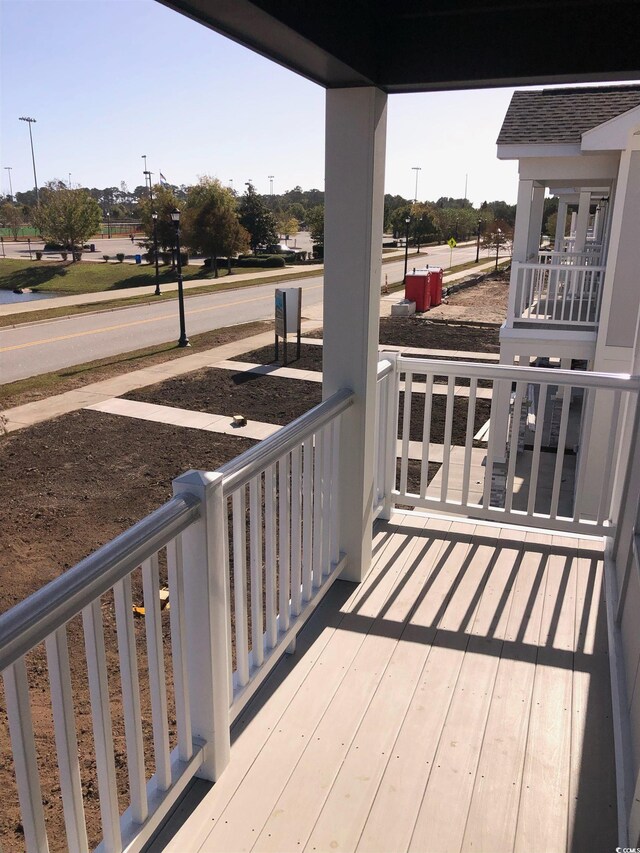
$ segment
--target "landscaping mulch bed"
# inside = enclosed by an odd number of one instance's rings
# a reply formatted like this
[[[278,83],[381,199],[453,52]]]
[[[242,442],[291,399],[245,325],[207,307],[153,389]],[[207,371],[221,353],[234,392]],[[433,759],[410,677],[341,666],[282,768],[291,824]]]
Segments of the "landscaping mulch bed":
[[[321,345],[301,343],[301,359],[296,359],[297,349],[296,345],[290,343],[288,350],[288,367],[304,370],[322,372],[322,366],[323,362]],[[282,349],[280,349],[280,357],[278,361],[275,360],[275,352],[273,344],[245,353],[237,357],[236,360],[251,363],[266,365],[283,366],[283,360]]]
[[[499,327],[492,324],[470,325],[453,321],[430,319],[428,315],[413,315],[409,317],[389,317],[380,319],[380,343],[400,346],[473,352],[499,353]]]
[[[322,400],[322,385],[318,383],[246,372],[233,372],[225,369],[205,368],[195,372],[130,392],[123,398],[196,411],[230,415],[243,414],[247,419],[283,425],[299,417]]]

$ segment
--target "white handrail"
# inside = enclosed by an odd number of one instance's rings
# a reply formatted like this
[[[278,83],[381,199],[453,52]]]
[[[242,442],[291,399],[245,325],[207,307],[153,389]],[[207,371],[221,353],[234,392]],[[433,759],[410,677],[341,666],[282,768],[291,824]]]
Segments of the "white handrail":
[[[0,616],[0,671],[4,670],[83,610],[90,603],[104,593],[183,531],[199,517],[199,504],[194,497],[185,495],[173,498],[149,515],[81,561],[71,569],[41,588]]]

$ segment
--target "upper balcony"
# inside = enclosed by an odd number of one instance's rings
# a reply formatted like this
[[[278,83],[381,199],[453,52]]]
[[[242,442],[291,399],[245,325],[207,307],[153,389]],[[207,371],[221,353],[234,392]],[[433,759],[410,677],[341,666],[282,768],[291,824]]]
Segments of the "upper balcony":
[[[213,474],[191,472],[176,480],[173,500],[0,618],[0,661],[27,850],[88,850],[86,813],[99,804],[103,851],[140,850],[151,840],[155,850],[612,850],[616,842],[616,792],[604,590],[603,533],[625,539],[613,486],[621,475],[628,493],[628,463],[637,464],[637,446],[615,441],[622,413],[635,407],[640,382],[625,376],[426,360],[385,354],[378,370],[372,512],[377,516],[370,572],[358,587],[338,580],[351,555],[345,551],[341,475],[350,448],[340,439],[355,396],[345,389]],[[95,779],[84,790],[69,656],[86,657],[96,768]],[[49,668],[53,725],[31,716],[28,668],[43,645],[37,665]],[[57,748],[60,794],[43,802],[35,741]],[[572,445],[572,423],[578,419],[585,448],[595,436],[605,474],[592,484]],[[144,636],[133,623],[132,586],[144,590]],[[159,589],[166,576],[171,608],[161,611]],[[115,742],[111,720],[124,719],[124,743]],[[491,426],[487,450],[477,436],[487,417]],[[81,614],[84,650],[71,623]],[[436,512],[439,517],[394,509],[396,505]],[[180,799],[175,818],[162,825]]]

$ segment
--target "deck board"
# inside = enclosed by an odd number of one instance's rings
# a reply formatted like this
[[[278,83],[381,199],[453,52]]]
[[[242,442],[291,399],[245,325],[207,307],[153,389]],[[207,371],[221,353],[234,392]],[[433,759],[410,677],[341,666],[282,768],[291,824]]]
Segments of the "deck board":
[[[299,637],[297,654],[282,661],[235,724],[230,766],[179,828],[167,827],[156,850],[255,851],[432,851],[554,851],[615,848],[616,821],[611,714],[602,579],[602,555],[594,542],[453,520],[398,513],[375,534],[373,570],[360,586],[337,583]],[[180,806],[183,817],[188,811],[188,800]]]

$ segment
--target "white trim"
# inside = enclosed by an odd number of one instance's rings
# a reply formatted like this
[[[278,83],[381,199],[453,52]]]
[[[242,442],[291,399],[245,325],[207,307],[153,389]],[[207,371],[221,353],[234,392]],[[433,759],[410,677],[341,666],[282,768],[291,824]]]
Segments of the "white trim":
[[[615,620],[615,614],[617,594],[617,582],[615,568],[611,551],[612,541],[608,538],[604,558],[604,571],[605,593],[611,690],[617,799],[618,827],[618,845],[624,848],[629,846],[627,817],[629,813],[634,791],[630,722],[626,710],[628,706],[626,681],[624,667],[624,657],[620,629]]]
[[[497,159],[519,159],[535,157],[551,157],[574,156],[581,151],[579,143],[553,143],[536,144],[528,143],[497,144]]]
[[[582,134],[582,151],[620,151],[630,147],[630,138],[635,130],[640,126],[640,105],[639,105],[587,131]]]

